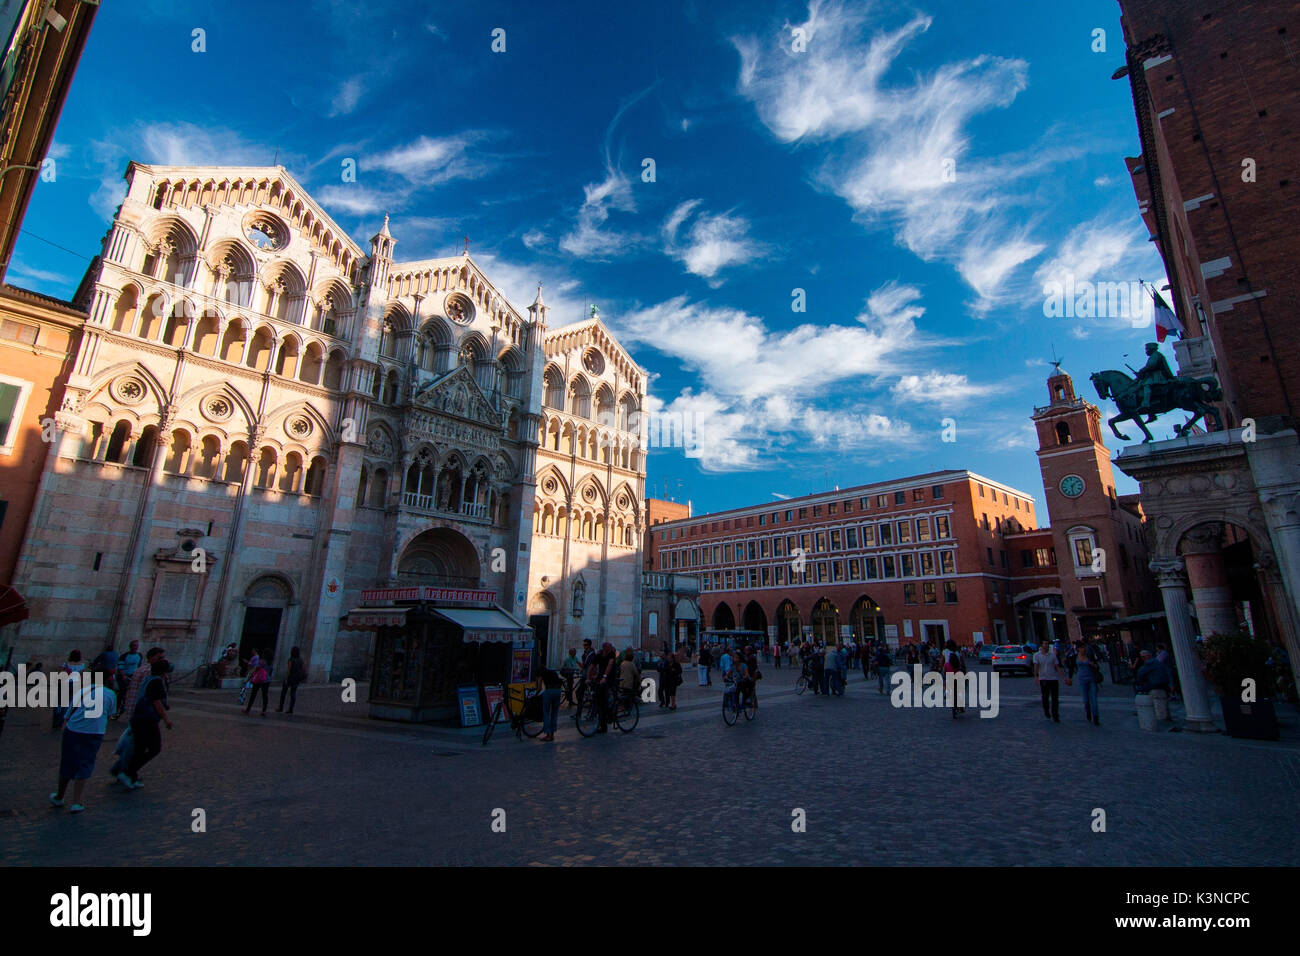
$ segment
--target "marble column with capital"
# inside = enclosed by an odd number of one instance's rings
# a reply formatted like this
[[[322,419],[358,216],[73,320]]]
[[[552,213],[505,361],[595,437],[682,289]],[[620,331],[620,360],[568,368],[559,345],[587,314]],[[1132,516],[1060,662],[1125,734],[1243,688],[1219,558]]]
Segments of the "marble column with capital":
[[[1211,718],[1207,691],[1195,643],[1195,635],[1185,589],[1184,561],[1176,557],[1156,558],[1150,561],[1149,567],[1156,576],[1164,605],[1185,707],[1185,730],[1197,732],[1215,732],[1217,729]]]

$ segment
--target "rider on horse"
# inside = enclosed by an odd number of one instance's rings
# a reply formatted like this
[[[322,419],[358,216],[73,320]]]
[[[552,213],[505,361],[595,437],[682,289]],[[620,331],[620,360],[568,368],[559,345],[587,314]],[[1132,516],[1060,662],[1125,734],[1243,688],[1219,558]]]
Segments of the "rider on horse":
[[[1145,350],[1148,357],[1146,364],[1138,371],[1135,381],[1139,407],[1150,407],[1153,403],[1153,394],[1157,386],[1174,381],[1175,377],[1157,343],[1151,342],[1146,345]],[[1147,422],[1155,421],[1157,415],[1149,413]]]

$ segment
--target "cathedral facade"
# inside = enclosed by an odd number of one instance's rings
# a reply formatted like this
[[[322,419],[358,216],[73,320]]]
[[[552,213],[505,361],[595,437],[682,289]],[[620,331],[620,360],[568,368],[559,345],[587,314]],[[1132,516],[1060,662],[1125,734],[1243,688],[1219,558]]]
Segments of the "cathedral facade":
[[[367,590],[420,587],[473,594],[520,624],[531,622],[548,659],[559,662],[562,642],[589,638],[634,644],[639,614],[644,472],[641,413],[646,377],[597,318],[549,330],[542,295],[523,313],[517,310],[468,255],[399,262],[387,220],[364,250],[280,167],[168,167],[130,164],[126,196],[76,298],[87,314],[14,580],[33,612],[18,634],[25,654],[56,659],[74,647],[92,655],[105,644],[163,644],[179,668],[211,662],[228,643],[271,650],[278,666],[300,645],[314,680],[366,674],[374,634],[340,627]]]

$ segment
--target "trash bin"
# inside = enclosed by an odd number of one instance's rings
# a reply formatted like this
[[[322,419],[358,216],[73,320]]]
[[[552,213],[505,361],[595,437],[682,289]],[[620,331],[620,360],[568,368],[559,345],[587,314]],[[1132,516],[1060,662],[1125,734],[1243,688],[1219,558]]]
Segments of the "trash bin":
[[[1135,701],[1140,729],[1146,731],[1155,731],[1157,727],[1153,700],[1149,694],[1142,693],[1135,695]]]

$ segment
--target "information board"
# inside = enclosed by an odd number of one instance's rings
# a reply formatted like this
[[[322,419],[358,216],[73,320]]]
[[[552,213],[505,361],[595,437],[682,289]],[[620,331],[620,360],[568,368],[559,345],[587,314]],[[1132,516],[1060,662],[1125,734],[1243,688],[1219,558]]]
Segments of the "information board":
[[[462,685],[457,687],[461,727],[468,727],[477,726],[482,723],[482,718],[479,712],[479,693],[477,685]]]

